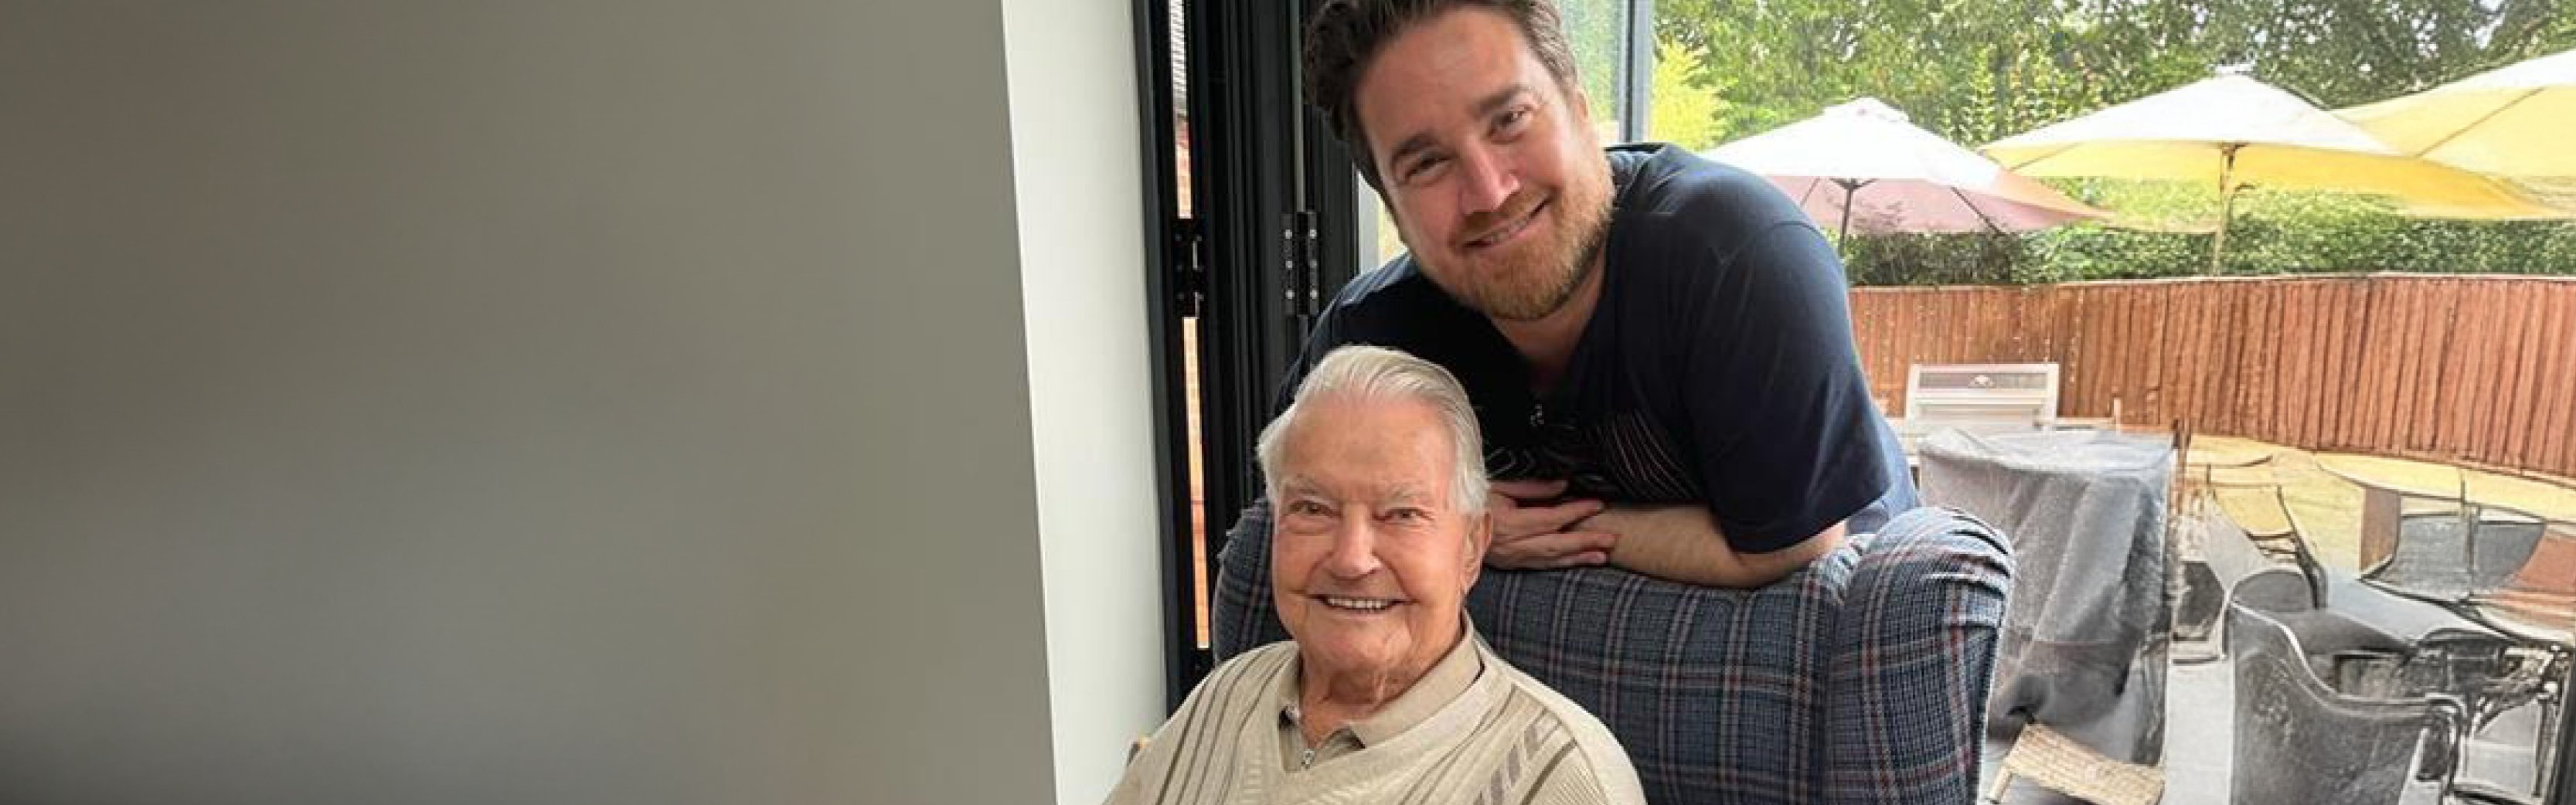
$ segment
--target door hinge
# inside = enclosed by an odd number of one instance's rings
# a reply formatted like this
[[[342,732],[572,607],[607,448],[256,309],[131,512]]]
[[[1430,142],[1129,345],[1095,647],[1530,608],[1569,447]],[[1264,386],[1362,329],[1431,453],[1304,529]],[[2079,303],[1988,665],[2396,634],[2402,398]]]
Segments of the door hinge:
[[[1284,255],[1283,276],[1285,311],[1302,326],[1321,309],[1321,272],[1318,214],[1310,209],[1285,213],[1283,229]]]
[[[1194,218],[1183,217],[1174,220],[1168,247],[1167,261],[1171,269],[1171,302],[1180,317],[1199,317],[1204,314],[1208,291],[1208,276],[1202,256],[1204,243],[1200,222]]]

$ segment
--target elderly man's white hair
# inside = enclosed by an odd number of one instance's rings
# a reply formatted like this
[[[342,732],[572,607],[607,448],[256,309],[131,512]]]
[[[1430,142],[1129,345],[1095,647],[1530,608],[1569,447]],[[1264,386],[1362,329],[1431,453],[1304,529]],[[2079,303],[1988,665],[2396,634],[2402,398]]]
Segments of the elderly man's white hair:
[[[1281,451],[1286,432],[1309,401],[1331,396],[1369,400],[1410,400],[1429,404],[1441,414],[1454,450],[1451,489],[1454,509],[1469,515],[1483,515],[1487,500],[1488,480],[1477,418],[1462,384],[1445,368],[1401,351],[1373,346],[1353,345],[1337,348],[1326,355],[1301,382],[1289,407],[1261,431],[1256,450],[1269,498],[1276,502],[1281,490]]]

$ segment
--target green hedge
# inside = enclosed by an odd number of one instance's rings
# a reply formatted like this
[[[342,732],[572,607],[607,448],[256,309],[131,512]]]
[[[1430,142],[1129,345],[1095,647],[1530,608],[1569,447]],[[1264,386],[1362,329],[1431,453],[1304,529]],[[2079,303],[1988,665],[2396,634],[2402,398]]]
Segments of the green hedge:
[[[2223,274],[2252,275],[2389,271],[2576,275],[2576,222],[2492,222],[2418,219],[2395,215],[2387,204],[2371,198],[2332,194],[2276,192],[2254,189],[2239,195],[2228,236]],[[2160,231],[2088,223],[2017,235],[1854,235],[1843,248],[1854,285],[2022,284],[2209,274],[2212,236],[2203,231]],[[2104,182],[2069,182],[2060,186],[2080,199],[2124,212],[2119,224],[2174,230],[2206,230],[2218,215],[2216,199],[2187,188]]]

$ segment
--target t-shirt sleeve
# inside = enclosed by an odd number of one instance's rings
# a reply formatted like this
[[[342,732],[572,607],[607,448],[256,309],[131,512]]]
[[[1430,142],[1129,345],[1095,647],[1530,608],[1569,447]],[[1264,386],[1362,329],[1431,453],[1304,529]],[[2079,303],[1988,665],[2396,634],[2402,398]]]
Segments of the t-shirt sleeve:
[[[1839,260],[1820,233],[1803,223],[1777,223],[1756,231],[1728,260],[1722,255],[1701,284],[1705,303],[1685,316],[1691,341],[1685,351],[1683,388],[1709,506],[1731,548],[1761,554],[1790,547],[1859,512],[1888,489],[1882,430],[1853,341],[1848,299]]]

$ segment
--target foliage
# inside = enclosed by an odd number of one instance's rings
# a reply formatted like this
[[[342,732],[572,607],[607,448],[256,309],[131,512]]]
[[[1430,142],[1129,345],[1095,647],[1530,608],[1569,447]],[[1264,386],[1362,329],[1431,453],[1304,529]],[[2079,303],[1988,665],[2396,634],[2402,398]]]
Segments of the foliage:
[[[1714,147],[1724,140],[1720,117],[1726,105],[1703,72],[1702,60],[1678,42],[1658,42],[1650,95],[1652,106],[1649,118],[1650,139],[1677,144],[1696,153]]]
[[[2376,271],[2576,275],[2576,226],[2561,222],[2476,222],[2409,219],[2392,215],[2385,201],[2348,195],[2255,190],[2240,195],[2228,239],[2223,273],[2234,275]],[[2211,236],[2202,231],[2159,231],[2081,224],[2021,235],[1900,235],[1851,238],[1845,246],[1853,283],[1870,285],[2017,284],[2198,275],[2210,271]],[[2181,188],[2100,182],[2092,186],[2064,183],[2070,194],[2097,205],[2131,210],[2127,224],[2204,230],[2215,220],[2216,201]]]
[[[2576,5],[2559,0],[1674,0],[1657,0],[1658,58],[1651,119],[1658,139],[1730,140],[1793,122],[1855,97],[1875,96],[1909,113],[1915,123],[1962,144],[1977,144],[2196,81],[2232,65],[2330,109],[2393,97],[2527,58],[2576,47]],[[1856,283],[2027,282],[2188,274],[2207,272],[2216,199],[2190,188],[2120,186],[2111,182],[2075,182],[2065,189],[2150,231],[2082,225],[2019,236],[1857,236],[1846,246]],[[2355,197],[2258,191],[2241,195],[2229,231],[2226,273],[2398,270],[2576,274],[2576,224],[2435,221],[2398,218],[2379,202]]]

